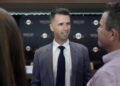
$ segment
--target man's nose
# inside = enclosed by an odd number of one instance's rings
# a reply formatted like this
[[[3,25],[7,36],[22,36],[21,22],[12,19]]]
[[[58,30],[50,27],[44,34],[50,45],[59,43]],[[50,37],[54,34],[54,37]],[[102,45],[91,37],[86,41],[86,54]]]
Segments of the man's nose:
[[[97,31],[98,33],[99,28],[98,26]]]
[[[64,25],[64,30],[68,30],[69,28],[69,26],[68,25]]]

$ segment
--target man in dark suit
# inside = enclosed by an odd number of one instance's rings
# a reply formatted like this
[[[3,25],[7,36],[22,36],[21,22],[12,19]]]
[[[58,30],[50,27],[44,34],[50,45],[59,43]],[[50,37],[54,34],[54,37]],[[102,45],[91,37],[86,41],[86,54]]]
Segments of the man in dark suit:
[[[70,32],[71,26],[69,10],[64,8],[57,8],[59,9],[55,9],[51,12],[50,19],[50,26],[51,32],[52,30],[54,34],[54,38],[53,42],[47,45],[42,47],[35,52],[34,62],[32,79],[31,84],[31,86],[85,86],[88,81],[91,77],[90,63],[89,62],[88,49],[84,46],[80,44],[74,43],[70,41],[69,41],[68,37]],[[60,48],[61,46],[62,48],[62,49]]]

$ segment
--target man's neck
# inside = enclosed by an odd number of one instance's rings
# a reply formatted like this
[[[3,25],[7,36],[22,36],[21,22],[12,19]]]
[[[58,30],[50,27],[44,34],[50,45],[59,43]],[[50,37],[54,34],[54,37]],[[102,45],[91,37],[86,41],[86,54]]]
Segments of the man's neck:
[[[63,45],[66,41],[67,43],[68,38],[67,40],[55,40],[59,45]]]
[[[116,44],[112,46],[108,49],[107,50],[108,53],[118,49],[120,49],[120,44]]]

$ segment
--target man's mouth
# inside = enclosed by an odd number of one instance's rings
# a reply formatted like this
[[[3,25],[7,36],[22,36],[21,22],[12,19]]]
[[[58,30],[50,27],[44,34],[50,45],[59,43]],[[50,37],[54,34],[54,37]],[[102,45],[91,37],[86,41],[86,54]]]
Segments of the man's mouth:
[[[62,32],[62,34],[66,36],[67,34],[68,36],[68,32]]]

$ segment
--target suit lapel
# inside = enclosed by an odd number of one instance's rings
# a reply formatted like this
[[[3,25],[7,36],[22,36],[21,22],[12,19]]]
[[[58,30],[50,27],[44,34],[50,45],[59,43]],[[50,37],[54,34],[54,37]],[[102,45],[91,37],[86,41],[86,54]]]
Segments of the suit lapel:
[[[70,42],[70,46],[71,56],[72,63],[72,67],[71,80],[71,84],[70,82],[71,86],[75,86],[76,76],[77,63],[77,57],[76,53],[77,51],[75,46],[74,48],[74,44],[73,46],[72,42]]]
[[[52,51],[53,47],[53,43],[51,43],[47,50],[47,54],[46,52],[47,56],[47,60],[46,58],[47,63],[46,63],[48,70],[49,75],[51,84],[50,86],[54,86],[54,81],[53,68],[53,52]],[[47,75],[46,77],[48,77]]]

